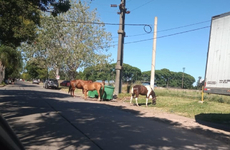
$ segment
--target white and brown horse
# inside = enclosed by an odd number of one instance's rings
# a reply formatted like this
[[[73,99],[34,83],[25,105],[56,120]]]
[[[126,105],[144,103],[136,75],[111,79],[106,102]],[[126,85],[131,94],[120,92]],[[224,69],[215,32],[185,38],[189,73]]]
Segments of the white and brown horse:
[[[100,101],[100,99],[104,92],[104,83],[94,82],[92,83],[86,83],[83,85],[85,100],[87,97],[88,91],[92,91],[96,90],[98,93],[98,101]],[[101,91],[102,89],[102,93]]]
[[[138,99],[139,94],[142,95],[146,95],[146,108],[148,105],[148,99],[151,98],[152,98],[152,104],[155,105],[156,103],[156,97],[155,93],[152,89],[151,86],[136,85],[132,87],[131,91],[131,95],[130,104],[132,103],[132,98],[133,100],[134,95],[136,95],[135,100],[136,98],[136,105],[139,106],[137,101]]]

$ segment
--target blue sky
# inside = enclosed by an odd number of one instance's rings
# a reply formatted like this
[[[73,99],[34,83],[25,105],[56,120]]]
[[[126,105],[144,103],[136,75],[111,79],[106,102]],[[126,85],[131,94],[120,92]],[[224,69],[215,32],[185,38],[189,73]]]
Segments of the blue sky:
[[[213,16],[228,12],[230,11],[230,0],[126,0],[126,7],[131,13],[126,15],[125,24],[149,24],[153,26],[155,17],[158,17],[156,55],[156,60],[155,69],[158,70],[165,68],[175,72],[183,72],[183,66],[185,69],[185,73],[192,75],[197,80],[200,75],[204,79],[207,55],[209,36],[210,32],[211,18]],[[145,40],[147,41],[127,44],[124,45],[124,63],[139,68],[142,72],[151,70],[153,40]],[[121,0],[92,0],[90,7],[92,8],[97,8],[98,14],[101,20],[105,23],[119,23],[118,7],[116,8],[110,7],[110,4],[120,4]],[[125,43],[149,39],[153,38],[153,32],[147,34],[144,30],[144,26],[130,26],[126,25],[125,28],[126,35],[125,39]],[[119,27],[118,25],[106,25],[106,30],[112,33],[113,41],[115,45],[118,44],[118,36],[117,32]],[[109,48],[109,52],[111,53],[115,63],[117,59],[117,46]],[[147,27],[146,30],[150,30]]]

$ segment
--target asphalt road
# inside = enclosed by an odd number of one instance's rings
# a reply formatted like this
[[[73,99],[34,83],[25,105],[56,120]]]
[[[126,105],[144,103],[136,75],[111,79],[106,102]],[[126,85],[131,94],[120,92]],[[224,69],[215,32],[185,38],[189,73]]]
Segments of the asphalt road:
[[[32,149],[47,150],[56,149],[79,150],[133,150],[172,149],[216,149],[230,149],[230,145],[213,139],[212,137],[206,137],[199,134],[164,123],[145,118],[138,117],[132,113],[106,105],[87,100],[87,101],[79,97],[72,98],[66,93],[61,92],[60,90],[48,89],[43,89],[42,86],[20,81],[17,82],[17,83],[0,88],[0,111],[13,129],[24,146],[28,150]]]

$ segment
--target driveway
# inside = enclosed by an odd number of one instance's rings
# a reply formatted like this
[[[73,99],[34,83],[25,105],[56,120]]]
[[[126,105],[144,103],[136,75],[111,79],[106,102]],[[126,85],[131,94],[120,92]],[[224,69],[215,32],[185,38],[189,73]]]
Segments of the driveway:
[[[229,144],[212,137],[207,137],[193,132],[187,129],[178,127],[176,123],[160,121],[150,117],[139,117],[143,115],[141,111],[135,110],[123,111],[127,109],[120,108],[118,110],[116,106],[110,106],[103,102],[98,102],[90,100],[85,100],[80,97],[72,98],[68,94],[60,92],[59,90],[45,89],[38,85],[33,85],[29,83],[19,81],[13,85],[9,85],[0,89],[0,111],[17,135],[26,149],[45,149],[49,150],[54,149],[79,149],[85,150],[90,149],[111,150],[126,149],[124,150],[169,149],[230,149],[230,145]]]

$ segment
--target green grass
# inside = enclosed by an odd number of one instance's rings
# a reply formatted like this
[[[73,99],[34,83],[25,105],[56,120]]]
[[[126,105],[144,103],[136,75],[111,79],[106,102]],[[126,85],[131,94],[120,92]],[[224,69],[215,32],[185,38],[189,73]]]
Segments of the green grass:
[[[217,123],[226,124],[230,126],[230,96],[219,95],[213,94],[208,94],[204,93],[204,99],[203,103],[199,103],[200,100],[201,102],[201,98],[202,96],[201,91],[193,90],[189,90],[161,89],[155,89],[155,92],[157,96],[157,104],[155,105],[150,104],[149,107],[156,107],[167,112],[173,113],[187,117],[193,118],[206,121]],[[145,104],[145,100],[146,102],[145,96],[139,96],[138,103],[142,105],[144,108]],[[130,96],[130,94],[122,93],[117,97],[120,98]],[[133,103],[135,103],[135,100],[133,100]],[[125,102],[129,102],[128,100]]]

